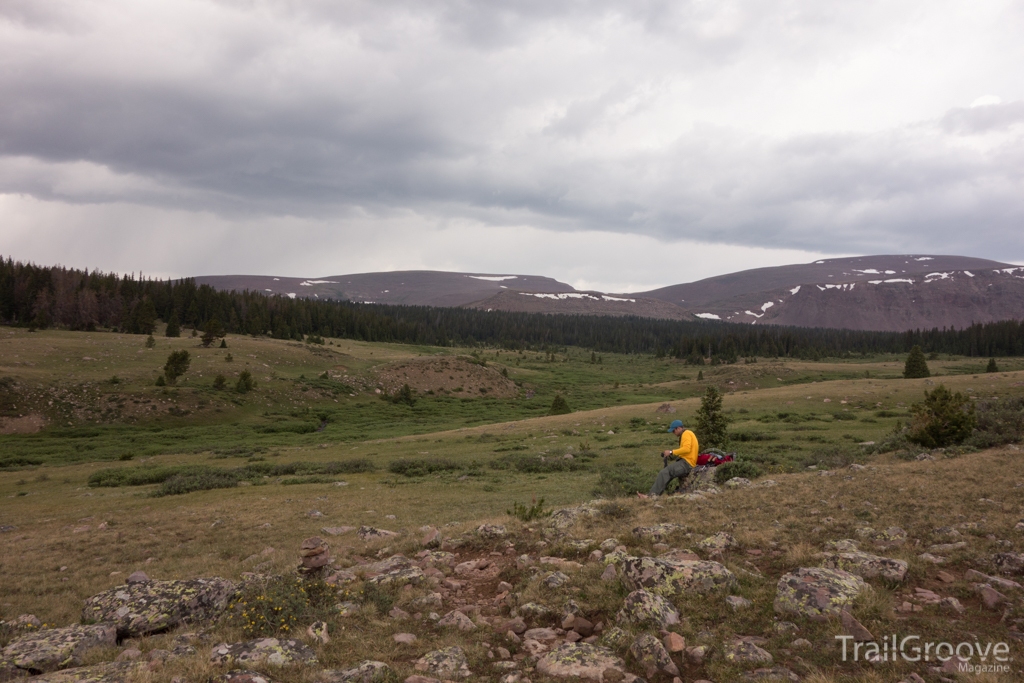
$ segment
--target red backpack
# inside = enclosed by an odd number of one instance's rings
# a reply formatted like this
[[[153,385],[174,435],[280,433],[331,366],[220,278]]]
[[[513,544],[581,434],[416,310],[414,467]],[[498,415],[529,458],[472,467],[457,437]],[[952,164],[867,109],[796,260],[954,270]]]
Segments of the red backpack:
[[[723,463],[734,461],[735,457],[735,453],[727,453],[711,450],[711,451],[700,453],[697,459],[697,465],[715,467]]]

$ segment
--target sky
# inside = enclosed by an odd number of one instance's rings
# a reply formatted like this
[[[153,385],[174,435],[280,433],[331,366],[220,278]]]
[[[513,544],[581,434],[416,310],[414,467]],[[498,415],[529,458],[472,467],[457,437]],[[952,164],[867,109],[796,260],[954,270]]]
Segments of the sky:
[[[163,277],[241,273],[309,277],[388,270],[422,269],[547,275],[581,288],[615,292],[639,291],[745,269],[859,254],[955,254],[1024,263],[1024,4],[1019,0],[778,0],[774,2],[723,0],[505,0],[302,0],[3,0],[0,4],[0,255],[20,260]]]

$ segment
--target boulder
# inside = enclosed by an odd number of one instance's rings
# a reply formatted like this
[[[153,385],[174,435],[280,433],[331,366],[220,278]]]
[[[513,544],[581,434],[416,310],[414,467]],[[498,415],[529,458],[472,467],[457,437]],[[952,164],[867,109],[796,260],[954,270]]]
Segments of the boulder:
[[[739,545],[735,538],[730,534],[726,532],[719,532],[700,541],[696,544],[698,548],[708,553],[719,553],[729,549],[735,548]]]
[[[535,623],[544,620],[551,619],[555,616],[553,611],[549,608],[538,603],[530,602],[520,606],[518,611],[523,618]]]
[[[137,674],[140,670],[140,664],[132,662],[110,662],[92,666],[74,668],[45,674],[26,679],[26,683],[133,683],[139,679]]]
[[[651,626],[664,629],[671,625],[679,624],[679,613],[665,597],[640,589],[632,592],[626,597],[622,607],[618,613],[616,619],[620,624],[630,624],[640,626]]]
[[[857,542],[851,539],[843,539],[839,540],[825,542],[825,547],[826,551],[841,552],[858,552],[858,547]]]
[[[901,582],[905,579],[908,567],[907,562],[858,551],[851,552],[839,552],[826,555],[823,564],[824,568],[841,569],[865,578],[873,578],[878,577],[890,581]]]
[[[771,654],[754,643],[742,638],[736,638],[724,643],[722,649],[722,655],[725,660],[732,663],[747,664],[771,664],[775,660]]]
[[[395,532],[382,529],[378,529],[373,527],[364,525],[365,526],[360,526],[356,533],[359,538],[364,541],[370,541],[391,538],[399,535]]]
[[[872,531],[866,536],[876,545],[883,548],[888,548],[901,546],[906,543],[907,537],[907,532],[903,529],[899,527],[891,527],[882,531]]]
[[[416,585],[423,581],[425,577],[423,570],[418,567],[412,566],[393,570],[378,575],[371,578],[365,582],[369,585],[373,585],[379,587],[397,588],[408,584]]]
[[[800,568],[783,576],[778,582],[774,608],[779,614],[798,614],[817,620],[823,620],[830,616],[838,616],[843,609],[847,608],[860,593],[868,588],[864,580],[860,577],[840,569],[816,568]]]
[[[540,658],[536,665],[536,671],[543,676],[558,679],[580,679],[602,683],[632,683],[635,677],[625,672],[624,661],[607,648],[585,643],[567,643],[557,647]]]
[[[448,613],[437,622],[438,626],[449,628],[455,628],[462,631],[471,631],[477,628],[476,624],[467,616],[459,611],[455,610]]]
[[[549,588],[558,588],[570,581],[570,577],[560,571],[556,571],[549,574],[543,579],[542,583]]]
[[[635,639],[630,648],[630,654],[640,667],[644,669],[648,680],[660,672],[673,676],[679,676],[678,668],[660,640],[656,637],[648,633],[644,633]]]
[[[493,524],[482,524],[477,529],[477,533],[481,538],[488,539],[495,539],[507,536],[506,526]]]
[[[997,571],[1006,575],[1024,576],[1024,553],[1008,552],[994,554],[991,561]]]
[[[559,509],[552,512],[548,519],[548,524],[558,529],[566,529],[582,519],[595,517],[599,514],[599,510],[593,506],[584,504],[576,507]]]
[[[749,479],[741,477],[733,477],[725,482],[724,487],[732,489],[751,487],[752,483]]]
[[[223,578],[202,578],[189,580],[153,581],[129,584],[105,591],[86,600],[81,619],[87,622],[108,622],[116,625],[118,638],[136,637],[169,629],[184,623],[193,623],[213,619],[223,612],[236,592],[235,584]]]
[[[735,581],[734,575],[722,564],[711,561],[677,561],[646,557],[626,557],[622,563],[622,578],[627,587],[633,590],[644,588],[659,595],[672,596],[695,592],[703,593],[732,585]]]
[[[637,527],[632,530],[633,535],[640,539],[656,541],[664,541],[672,534],[678,532],[685,531],[685,527],[674,523],[661,523],[650,526],[643,526]]]
[[[217,677],[213,679],[214,683],[274,683],[273,679],[266,675],[261,673],[247,670],[234,670]]]
[[[23,678],[30,676],[29,672],[16,666],[12,663],[2,659],[0,659],[0,681],[5,682]]]
[[[417,660],[414,666],[415,670],[424,672],[444,680],[467,678],[471,675],[464,651],[458,646],[451,646],[438,650],[430,651]]]
[[[354,568],[369,574],[381,574],[390,572],[401,569],[405,569],[413,566],[413,562],[409,559],[402,555],[397,554],[376,562],[368,563]]]
[[[263,638],[249,641],[231,644],[221,644],[212,649],[210,660],[215,664],[232,663],[246,664],[255,663],[266,663],[278,666],[293,664],[316,664],[317,660],[314,652],[300,640],[287,640],[272,638]]]
[[[318,680],[323,683],[383,683],[393,680],[397,680],[397,674],[384,662],[369,660],[364,660],[353,667],[342,670],[327,670],[321,673]]]
[[[743,679],[751,681],[789,681],[796,683],[800,680],[799,676],[789,669],[784,667],[771,667],[769,668],[760,668],[743,674]]]
[[[81,666],[83,662],[82,658],[85,652],[96,647],[112,647],[116,645],[116,629],[114,625],[105,623],[93,625],[76,625],[63,628],[45,629],[25,634],[11,641],[3,650],[3,658],[19,668],[37,674]]]

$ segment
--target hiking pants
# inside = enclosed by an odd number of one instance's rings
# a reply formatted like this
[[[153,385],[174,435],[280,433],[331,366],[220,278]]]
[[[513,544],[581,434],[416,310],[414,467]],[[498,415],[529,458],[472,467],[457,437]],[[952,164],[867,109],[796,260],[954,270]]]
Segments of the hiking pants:
[[[652,487],[649,492],[649,495],[661,495],[672,480],[678,478],[682,479],[688,476],[692,469],[691,465],[686,461],[681,459],[676,459],[668,462],[664,468],[659,472]]]

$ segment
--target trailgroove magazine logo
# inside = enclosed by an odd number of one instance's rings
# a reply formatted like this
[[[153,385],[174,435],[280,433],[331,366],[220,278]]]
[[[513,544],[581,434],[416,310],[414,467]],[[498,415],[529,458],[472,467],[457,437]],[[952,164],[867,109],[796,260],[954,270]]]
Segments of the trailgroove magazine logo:
[[[894,634],[880,641],[854,642],[854,635],[836,635],[836,639],[842,641],[842,661],[888,662],[901,660],[907,662],[934,662],[945,663],[954,658],[958,659],[958,671],[965,673],[1010,673],[1010,648],[1007,642],[987,642],[983,644],[977,641],[956,643],[923,641],[919,635],[909,635],[900,639]]]

